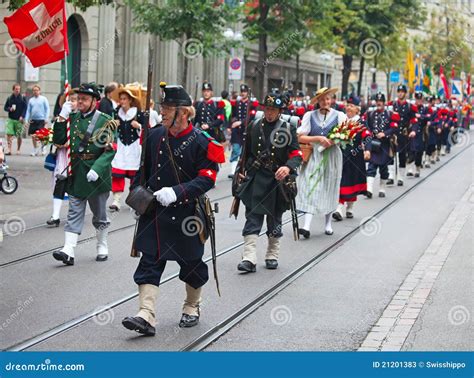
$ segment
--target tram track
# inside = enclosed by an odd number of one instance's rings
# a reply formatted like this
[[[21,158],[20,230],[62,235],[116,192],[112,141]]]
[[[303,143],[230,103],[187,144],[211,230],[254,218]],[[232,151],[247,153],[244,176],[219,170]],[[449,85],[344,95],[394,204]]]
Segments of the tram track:
[[[36,253],[6,262],[0,264],[0,269],[8,267],[14,265],[37,258],[50,254],[55,251],[61,248],[63,246],[61,245],[52,248],[46,249]],[[108,234],[111,235],[135,227],[135,223],[133,223],[128,225],[120,227],[116,229],[111,229]],[[87,237],[78,241],[77,246],[83,245],[88,243],[96,238],[94,234],[93,236]],[[211,199],[211,203],[217,203],[218,201],[222,201],[232,197],[232,195],[229,195]],[[44,225],[37,225],[36,228],[44,227]],[[35,228],[30,228],[31,230]]]
[[[330,245],[321,252],[304,263],[266,290],[261,293],[250,302],[238,310],[194,340],[183,347],[180,351],[202,351],[221,337],[242,321],[248,317],[260,307],[266,303],[309,270],[315,267],[367,224],[385,212],[405,197],[435,173],[469,149],[473,145],[470,144],[450,159],[446,161],[441,165],[433,170],[427,175],[421,178],[412,186],[399,195],[363,222]]]

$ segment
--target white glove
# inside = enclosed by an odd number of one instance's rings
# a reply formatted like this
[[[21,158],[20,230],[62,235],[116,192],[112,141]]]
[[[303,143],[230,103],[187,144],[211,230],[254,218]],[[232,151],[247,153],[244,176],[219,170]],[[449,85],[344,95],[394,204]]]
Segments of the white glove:
[[[60,117],[66,120],[68,119],[70,114],[72,111],[72,102],[70,101],[66,101],[63,105],[61,111],[59,115]]]
[[[87,174],[87,176],[86,177],[88,182],[96,182],[99,177],[99,176],[95,171],[91,169]]]
[[[166,207],[177,200],[177,198],[176,194],[172,188],[170,187],[165,187],[153,193],[157,200],[159,202],[164,206]]]

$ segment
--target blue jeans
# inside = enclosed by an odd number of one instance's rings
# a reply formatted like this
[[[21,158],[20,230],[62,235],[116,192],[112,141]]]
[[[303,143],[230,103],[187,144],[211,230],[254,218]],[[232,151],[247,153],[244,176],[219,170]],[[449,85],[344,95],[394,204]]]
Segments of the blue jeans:
[[[239,143],[233,143],[232,146],[232,151],[230,159],[230,162],[233,162],[238,161],[239,158],[241,153],[242,147]]]

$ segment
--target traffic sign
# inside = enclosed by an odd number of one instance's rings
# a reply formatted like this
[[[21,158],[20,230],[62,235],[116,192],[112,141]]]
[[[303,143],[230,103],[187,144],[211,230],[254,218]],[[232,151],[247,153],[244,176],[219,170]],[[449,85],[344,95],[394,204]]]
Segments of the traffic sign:
[[[394,83],[398,83],[400,80],[400,72],[396,71],[394,71],[390,73],[390,82]]]
[[[241,80],[242,78],[242,62],[240,58],[238,57],[234,57],[229,60],[229,80]]]

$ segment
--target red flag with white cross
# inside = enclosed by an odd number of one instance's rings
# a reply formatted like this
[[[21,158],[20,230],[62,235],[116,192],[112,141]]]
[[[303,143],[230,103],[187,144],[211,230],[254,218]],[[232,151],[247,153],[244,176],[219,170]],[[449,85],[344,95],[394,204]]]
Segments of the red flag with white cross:
[[[31,0],[10,16],[3,19],[8,29],[10,35],[17,48],[29,58],[33,66],[37,67],[52,63],[62,59],[68,54],[67,23],[65,9],[65,1],[51,0]]]

